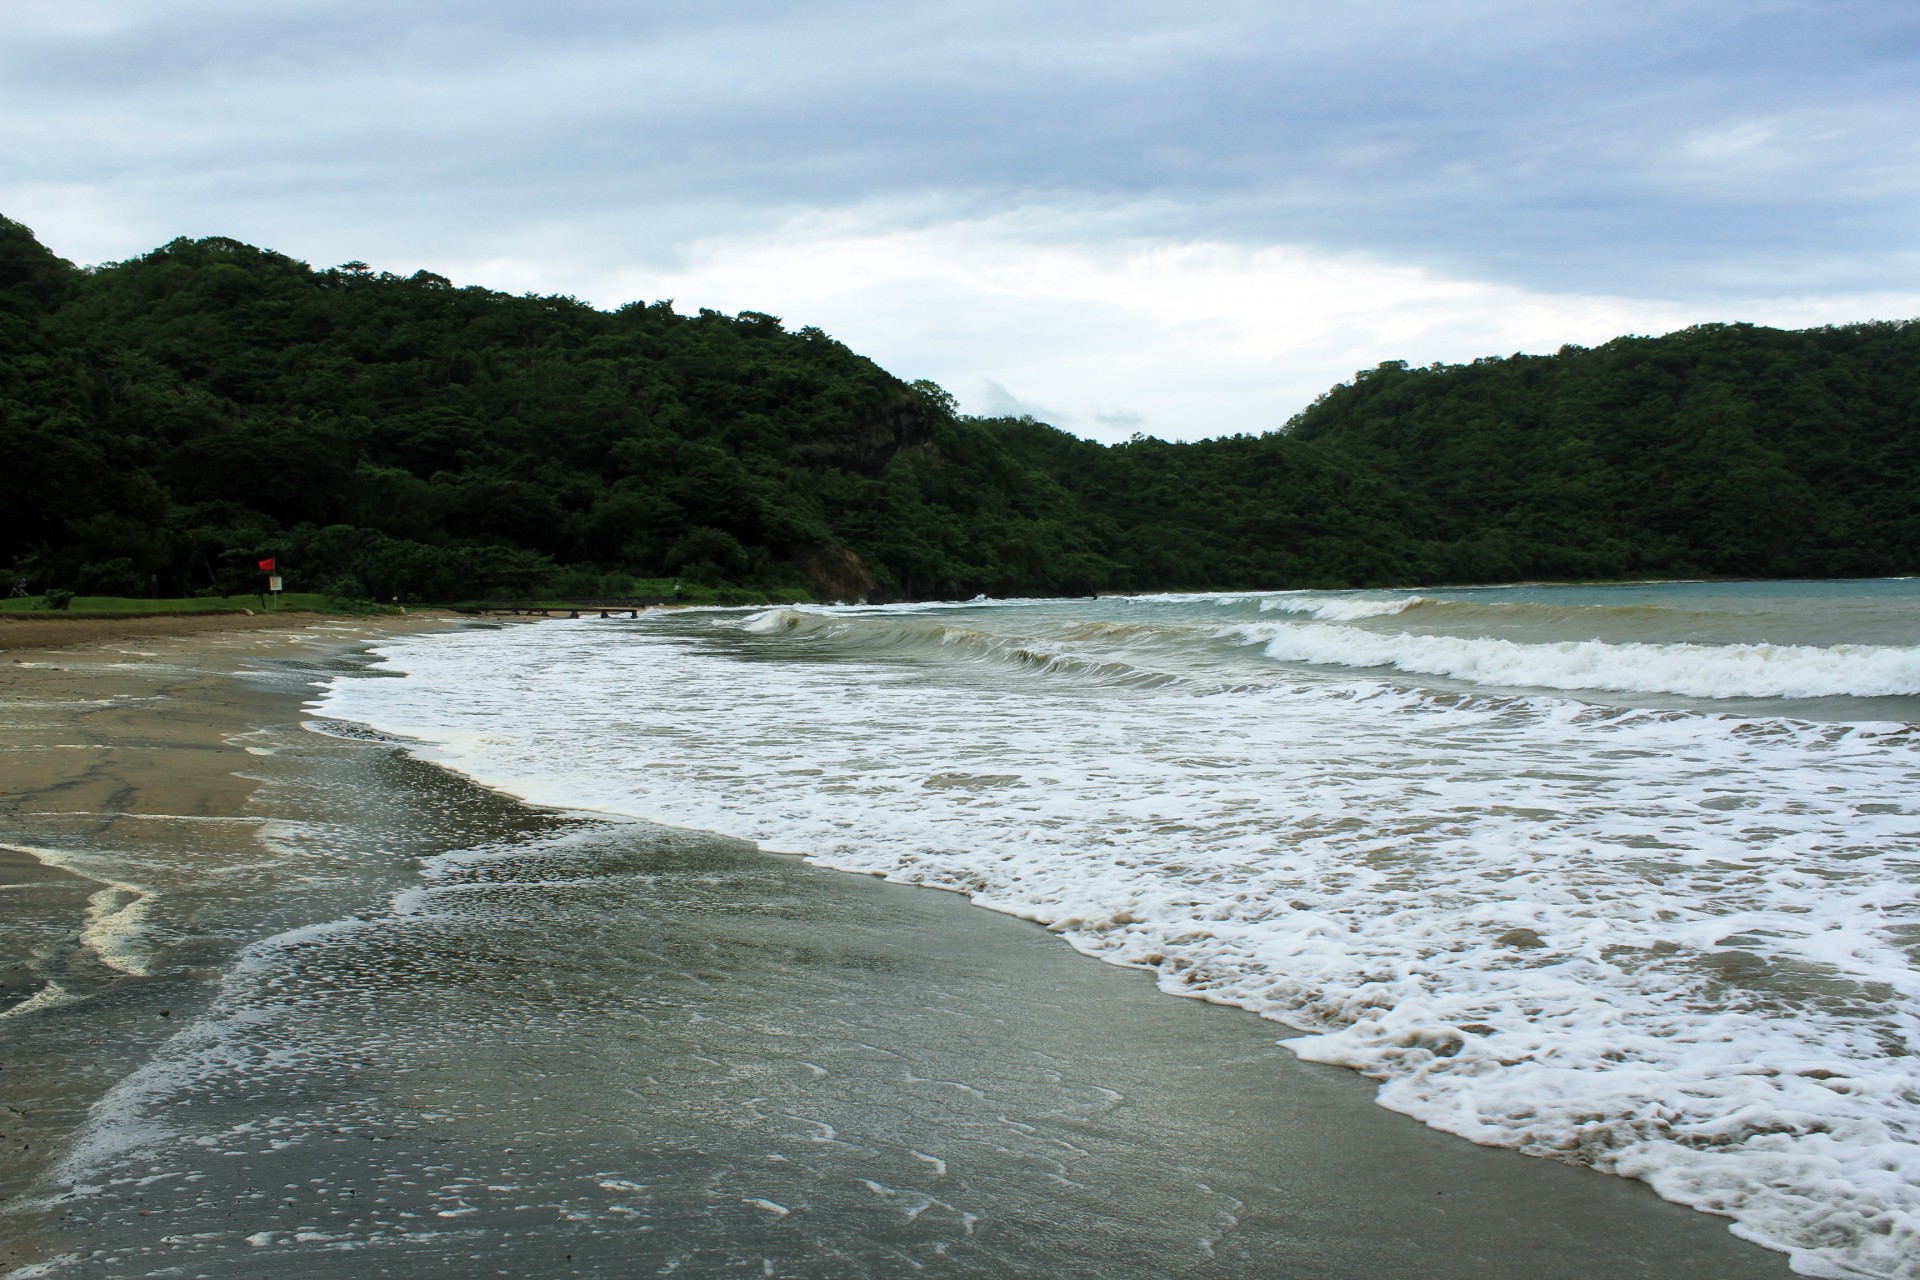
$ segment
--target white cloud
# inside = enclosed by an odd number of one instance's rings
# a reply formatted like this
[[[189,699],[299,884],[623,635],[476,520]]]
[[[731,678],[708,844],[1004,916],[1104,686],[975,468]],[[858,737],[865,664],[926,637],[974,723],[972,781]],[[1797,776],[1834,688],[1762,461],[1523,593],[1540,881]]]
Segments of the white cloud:
[[[593,279],[591,265],[501,260],[471,263],[470,274],[513,289],[564,276],[573,291],[603,304],[672,297],[683,307],[772,311],[793,325],[816,324],[904,378],[932,377],[953,392],[967,411],[989,414],[1031,413],[1079,434],[1118,440],[1138,430],[1172,439],[1276,429],[1327,387],[1387,358],[1425,364],[1599,343],[1624,333],[1654,333],[1720,319],[1796,325],[1920,315],[1920,293],[1686,301],[1538,291],[1454,277],[1373,257],[1288,246],[1253,248],[1212,241],[1074,236],[1077,222],[1054,211],[1029,212],[898,230],[887,217],[805,217],[763,236],[698,241],[674,269],[634,268]]]
[[[1143,0],[737,3],[430,0],[399,6],[368,0],[23,0],[0,7],[0,208],[82,263],[130,256],[178,235],[229,234],[322,265],[353,259],[521,291],[769,311],[831,332],[905,377],[934,377],[977,411],[1030,411],[1087,434],[1186,436],[1276,427],[1330,384],[1383,359],[1455,361],[1716,320],[1811,323],[1920,313],[1920,100],[1912,95],[1915,21],[1910,0],[1836,0],[1834,5],[1541,0],[1220,0],[1198,8]]]
[[[1770,121],[1744,121],[1708,130],[1694,132],[1681,139],[1681,155],[1690,162],[1737,168],[1770,167],[1787,162],[1794,157],[1781,155],[1782,129],[1778,123]]]

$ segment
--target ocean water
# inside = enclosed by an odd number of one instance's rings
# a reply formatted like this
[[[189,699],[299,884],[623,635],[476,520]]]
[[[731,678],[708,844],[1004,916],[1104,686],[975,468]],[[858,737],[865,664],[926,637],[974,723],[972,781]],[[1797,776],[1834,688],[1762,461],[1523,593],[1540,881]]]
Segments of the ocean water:
[[[1377,1108],[1360,1076],[1297,1058],[1260,1018],[1159,995],[1148,973],[1090,963],[1038,926],[972,907],[963,896],[826,870],[732,839],[612,814],[530,806],[456,775],[359,722],[299,714],[299,692],[330,683],[334,705],[411,682],[341,644],[259,653],[240,679],[209,653],[198,671],[146,670],[204,700],[261,691],[237,737],[258,790],[226,821],[125,820],[62,801],[10,820],[7,838],[77,871],[0,914],[0,938],[53,999],[13,982],[0,1031],[0,1143],[32,1162],[1,1163],[0,1262],[11,1280],[52,1277],[745,1276],[827,1280],[902,1276],[1422,1280],[1779,1280],[1786,1262],[1632,1182],[1463,1142]],[[533,634],[493,628],[447,639],[485,645]],[[466,680],[512,680],[497,653]],[[593,726],[548,723],[543,732],[584,737]]]
[[[318,714],[412,742],[425,758],[532,803],[725,834],[834,868],[961,892],[980,905],[1040,923],[1085,954],[1154,971],[1161,990],[1251,1010],[1294,1055],[1372,1076],[1381,1104],[1450,1134],[1643,1180],[1665,1199],[1731,1217],[1736,1234],[1787,1252],[1803,1274],[1920,1276],[1920,582],[1880,581],[1255,594],[883,607],[686,611],[464,631],[385,645],[387,680],[338,680]],[[785,1218],[780,1201],[742,1193],[748,1217]]]

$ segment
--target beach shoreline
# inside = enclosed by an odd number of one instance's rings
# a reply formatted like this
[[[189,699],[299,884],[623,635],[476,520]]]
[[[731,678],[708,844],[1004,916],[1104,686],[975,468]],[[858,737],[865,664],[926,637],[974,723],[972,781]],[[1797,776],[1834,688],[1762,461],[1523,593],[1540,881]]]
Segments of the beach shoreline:
[[[45,901],[73,936],[58,961],[74,1002],[0,1023],[24,1052],[4,1077],[17,1141],[19,1111],[31,1113],[30,1146],[8,1170],[10,1196],[53,1167],[93,1105],[213,1003],[223,975],[247,942],[301,921],[339,919],[344,899],[317,900],[300,914],[248,926],[223,917],[194,935],[218,904],[178,910],[209,890],[169,857],[239,869],[276,851],[256,800],[270,767],[299,783],[285,743],[305,736],[306,703],[328,663],[357,657],[397,630],[390,621],[285,626],[240,626],[0,655],[0,711],[11,731],[0,842],[0,902]],[[1165,998],[1143,973],[1090,963],[1038,929],[951,895],[827,871],[686,832],[663,837],[704,846],[803,886],[862,920],[882,916],[881,936],[866,945],[905,948],[884,967],[910,965],[924,947],[912,933],[932,926],[948,950],[940,980],[994,950],[999,999],[1024,1000],[1037,988],[1081,1016],[1057,1012],[1062,1063],[1084,1052],[1098,1080],[1115,1083],[1114,1019],[1159,1044],[1137,1078],[1182,1077],[1195,1106],[1273,1131],[1272,1174],[1339,1207],[1341,1194],[1386,1204],[1390,1225],[1345,1230],[1402,1234],[1434,1205],[1435,1275],[1649,1275],[1785,1276],[1785,1259],[1728,1237],[1721,1222],[1660,1202],[1638,1184],[1462,1143],[1377,1108],[1369,1083],[1345,1071],[1301,1063],[1274,1044],[1273,1027],[1236,1011]],[[0,1270],[10,1271],[69,1251],[74,1228],[56,1225],[66,1209],[55,1201],[0,1247]],[[1594,1249],[1614,1231],[1634,1232],[1629,1269],[1613,1258],[1543,1260],[1543,1242]],[[132,937],[145,893],[176,909],[159,952]],[[77,1205],[99,1231],[132,1231],[111,1198]],[[444,818],[468,813],[484,799],[481,790],[449,775]],[[111,846],[149,858],[118,874],[87,851]],[[506,822],[553,822],[547,812],[499,797]],[[805,947],[831,947],[836,930],[802,923]],[[1330,1261],[1300,1275],[1360,1275]],[[395,884],[416,874],[391,852]],[[407,632],[450,625],[429,618],[407,623]],[[1314,1240],[1334,1257],[1354,1242]],[[236,673],[277,665],[269,681]],[[988,1039],[989,1057],[1017,1049]],[[1166,1153],[1205,1165],[1206,1153]],[[1180,1135],[1192,1116],[1164,1129]],[[1421,1248],[1396,1241],[1403,1258]]]
[[[315,686],[297,681],[267,683],[242,677],[248,667],[298,656],[317,659],[363,650],[390,636],[448,627],[449,619],[431,615],[367,620],[237,615],[0,620],[0,909],[0,1036],[10,1041],[4,1088],[0,1203],[36,1185],[94,1103],[210,998],[224,951],[217,938],[183,939],[192,921],[161,919],[157,945],[150,918],[173,889],[160,874],[126,870],[108,850],[128,847],[240,866],[269,857],[251,801],[262,784],[249,770],[248,734],[296,730]],[[34,1260],[35,1246],[6,1232],[0,1266],[10,1269]]]
[[[354,617],[292,612],[258,611],[126,614],[0,613],[0,660],[36,652],[61,651],[135,639],[178,640],[189,637],[251,632],[306,632],[344,627],[369,629],[369,634],[400,634],[449,624],[457,616],[432,609],[401,616]]]

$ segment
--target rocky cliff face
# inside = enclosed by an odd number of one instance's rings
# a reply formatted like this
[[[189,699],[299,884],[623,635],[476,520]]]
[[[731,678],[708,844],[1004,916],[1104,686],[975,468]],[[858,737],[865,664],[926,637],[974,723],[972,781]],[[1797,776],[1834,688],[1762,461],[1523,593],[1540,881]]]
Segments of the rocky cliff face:
[[[796,556],[794,561],[823,599],[836,603],[859,603],[873,600],[878,594],[878,585],[858,555],[838,544],[824,543]]]

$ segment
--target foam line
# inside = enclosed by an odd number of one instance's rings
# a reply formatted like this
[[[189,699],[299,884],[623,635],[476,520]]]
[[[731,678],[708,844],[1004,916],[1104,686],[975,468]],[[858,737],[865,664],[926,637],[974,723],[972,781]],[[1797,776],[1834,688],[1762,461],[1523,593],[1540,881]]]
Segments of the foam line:
[[[1387,667],[1408,673],[1438,675],[1493,686],[1673,694],[1701,698],[1808,698],[1832,696],[1876,697],[1920,694],[1920,648],[1842,644],[1827,647],[1763,644],[1612,644],[1594,640],[1527,644],[1499,638],[1372,632],[1346,626],[1281,625],[1274,627],[1240,627],[1230,631],[1281,661],[1364,668]]]
[[[1090,956],[1155,970],[1165,991],[1237,1005],[1309,1033],[1293,1049],[1380,1079],[1380,1101],[1450,1133],[1642,1178],[1668,1198],[1731,1216],[1742,1232],[1791,1251],[1801,1271],[1908,1277],[1920,1252],[1920,985],[1903,928],[1920,913],[1920,736],[1907,727],[1601,706],[1558,695],[1460,695],[1355,666],[1379,652],[1418,656],[1409,638],[1308,618],[1223,624],[1218,599],[937,611],[780,609],[603,626],[563,623],[397,643],[387,651],[400,680],[339,681],[323,700],[324,715],[367,724],[484,783],[544,805],[593,809],[743,837],[827,866],[968,893],[980,905],[1044,923]],[[1661,687],[1760,690],[1920,688],[1901,674],[1914,651],[1866,646],[1530,645],[1425,636],[1476,660],[1489,683],[1541,685],[1555,662],[1613,664]],[[1283,666],[1268,649],[1326,642],[1326,665]]]
[[[142,934],[157,891],[125,881],[109,878],[89,869],[87,858],[67,852],[15,843],[3,843],[0,847],[32,857],[43,865],[58,869],[103,886],[90,896],[80,941],[105,966],[131,976],[150,977],[151,951],[142,944]]]

